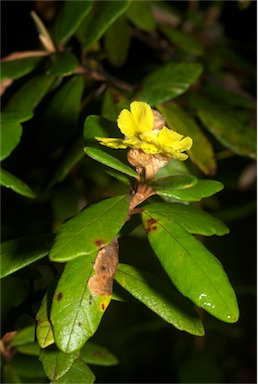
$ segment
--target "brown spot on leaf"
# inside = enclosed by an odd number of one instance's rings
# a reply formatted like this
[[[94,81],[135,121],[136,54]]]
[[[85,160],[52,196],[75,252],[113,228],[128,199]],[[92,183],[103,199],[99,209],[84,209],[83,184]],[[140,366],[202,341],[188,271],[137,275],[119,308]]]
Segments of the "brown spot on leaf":
[[[113,281],[116,271],[118,263],[118,242],[117,238],[114,238],[109,245],[99,250],[93,267],[96,273],[88,280],[88,285],[92,293],[103,296],[107,295],[110,296],[112,295],[113,285]]]
[[[155,231],[157,228],[157,226],[153,224],[156,224],[157,222],[158,221],[152,218],[151,218],[147,220],[145,229],[148,235],[151,231]]]
[[[101,307],[103,311],[105,310],[105,306],[102,302]]]
[[[78,322],[78,326],[81,327],[81,322]]]
[[[63,295],[62,291],[61,293],[60,291],[57,295],[57,301],[60,301],[62,299]]]
[[[95,245],[100,248],[104,247],[105,243],[103,240],[99,239],[95,241]]]

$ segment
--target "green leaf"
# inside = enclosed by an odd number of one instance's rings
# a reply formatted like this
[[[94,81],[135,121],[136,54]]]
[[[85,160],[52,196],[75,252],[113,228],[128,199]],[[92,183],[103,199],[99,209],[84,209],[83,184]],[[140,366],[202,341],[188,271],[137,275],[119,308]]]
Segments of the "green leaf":
[[[223,268],[218,259],[205,248],[203,244],[190,234],[176,222],[152,212],[145,210],[142,215],[144,226],[148,236],[151,246],[156,254],[165,270],[178,290],[185,296],[191,300],[198,306],[204,309],[212,315],[225,322],[232,323],[237,322],[239,315],[239,311],[235,293]]]
[[[135,297],[146,305],[150,309],[163,319],[170,324],[174,325],[177,329],[182,330],[194,335],[203,336],[204,334],[204,329],[201,321],[190,303],[165,283],[146,271],[124,264],[119,264],[115,279],[122,287],[128,291]]]
[[[104,95],[102,106],[101,115],[105,118],[114,122],[116,122],[118,116],[122,109],[127,108],[125,109],[129,109],[130,103],[127,97],[118,90],[109,86],[106,91]],[[116,126],[116,132],[119,130]],[[114,132],[115,136],[117,136],[117,133],[115,133]],[[106,137],[110,137],[110,134],[109,136]]]
[[[167,190],[165,191],[161,190],[157,191],[157,194],[164,197],[176,199],[175,200],[187,201],[190,202],[199,201],[203,198],[207,198],[220,191],[224,188],[224,186],[221,182],[214,180],[198,180],[197,184],[190,188],[182,190]]]
[[[131,22],[138,28],[142,30],[147,32],[152,31],[155,29],[155,22],[151,9],[151,5],[153,4],[149,3],[149,4],[144,1],[131,1],[129,6],[126,12],[126,16],[129,20]]]
[[[37,75],[39,76],[34,77],[26,82],[13,96],[5,107],[4,111],[8,111],[8,112],[12,111],[18,113],[28,114],[28,119],[31,118],[33,111],[43,98],[46,94],[55,80],[55,77],[51,76],[41,75]]]
[[[45,348],[53,344],[54,342],[54,337],[51,322],[50,324],[48,313],[50,297],[50,290],[48,290],[46,294],[45,294],[40,307],[37,313],[36,318],[37,323],[36,328],[36,335],[39,346],[44,349]]]
[[[29,343],[33,343],[35,338],[35,325],[32,325],[18,331],[17,332],[11,342],[12,346],[18,346],[23,345]]]
[[[138,178],[138,174],[130,167],[124,164],[118,159],[112,156],[106,152],[100,149],[92,147],[85,147],[84,150],[86,154],[95,160],[105,165],[118,171],[133,177]]]
[[[142,82],[140,91],[136,95],[137,99],[148,103],[151,105],[155,105],[177,97],[187,91],[191,85],[193,85],[201,74],[203,69],[199,63],[193,63],[184,62],[180,63],[168,63],[147,75]]]
[[[149,185],[153,187],[156,191],[160,191],[164,193],[170,193],[171,190],[181,190],[190,188],[194,186],[198,181],[198,180],[195,176],[191,175],[175,175],[173,176],[172,176],[156,179],[155,180],[150,182]]]
[[[68,76],[74,73],[74,70],[79,66],[79,62],[77,58],[73,53],[69,52],[58,52],[50,57],[51,61],[51,65],[49,69],[47,71],[47,75],[64,76]]]
[[[202,45],[196,37],[196,36],[184,33],[181,31],[170,26],[162,24],[159,25],[159,30],[168,38],[171,43],[181,50],[189,55],[191,55],[198,56],[203,55],[204,51]]]
[[[95,42],[101,38],[108,28],[112,25],[115,20],[125,12],[129,4],[129,1],[125,0],[121,1],[104,1],[96,2],[93,8],[87,17],[81,25],[78,31],[79,36],[85,49],[90,48]]]
[[[76,31],[85,18],[92,8],[93,2],[92,0],[88,0],[86,1],[66,1],[63,6],[57,17],[55,26],[54,31],[54,38],[58,45],[64,45],[69,39]]]
[[[49,234],[40,235],[28,236],[17,239],[4,242],[1,246],[1,278],[5,277],[27,266],[44,257],[48,254],[51,247],[54,236],[55,235]]]
[[[77,352],[69,353],[65,353],[59,350],[54,346],[53,346],[41,351],[39,360],[43,363],[42,364],[45,372],[47,376],[50,380],[56,380],[63,376],[70,368],[77,356]]]
[[[236,112],[229,113],[225,111],[215,110],[205,110],[201,109],[198,111],[198,115],[202,122],[206,127],[217,139],[220,142],[235,153],[243,156],[247,156],[254,159],[256,158],[256,132],[254,128],[248,125],[242,123],[239,119]]]
[[[107,245],[120,230],[124,224],[128,213],[129,201],[129,196],[119,196],[107,199],[87,207],[61,226],[57,235],[53,246],[50,252],[50,258],[52,261],[63,262],[76,258],[80,256],[89,255],[96,252],[101,248]]]
[[[4,364],[2,368],[2,374],[3,382],[6,383],[12,384],[13,383],[15,384],[22,383],[21,379],[20,378],[16,372],[12,364],[10,363],[6,364]]]
[[[66,353],[70,353],[79,350],[85,343],[97,330],[102,317],[110,301],[112,296],[102,296],[92,293],[88,286],[88,281],[94,272],[93,263],[96,258],[96,254],[86,257],[80,257],[67,263],[60,279],[57,285],[53,299],[50,317],[53,328],[55,341],[59,349]]]
[[[20,59],[12,60],[5,61],[1,62],[1,81],[5,80],[6,79],[17,79],[29,73],[36,67],[40,60],[42,60],[42,56],[36,56],[34,57],[29,57]]]
[[[17,121],[16,115],[12,117],[12,114],[4,113],[3,111],[1,118],[1,122],[0,141],[1,145],[0,158],[1,161],[8,157],[15,148],[16,148],[20,141],[22,133],[22,127],[20,123]]]
[[[22,382],[28,383],[29,382],[33,381],[34,384],[35,380],[36,379],[40,379],[41,383],[45,381],[46,380],[46,376],[42,367],[42,365],[37,356],[32,356],[21,354],[16,354],[13,359],[12,362],[13,367],[19,376],[22,377]],[[25,379],[30,379],[28,380]]]
[[[76,359],[67,373],[60,378],[60,379],[52,381],[51,384],[79,384],[77,383],[84,384],[93,384],[95,381],[95,376],[88,366],[80,359]]]
[[[107,31],[104,36],[104,48],[107,55],[108,59],[113,66],[116,67],[123,65],[127,57],[130,44],[130,36],[129,27],[124,17],[122,16],[117,19],[110,27]]]
[[[51,99],[48,105],[45,113],[42,118],[42,129],[40,133],[40,140],[44,151],[51,151],[61,147],[66,144],[69,139],[73,138],[78,129],[78,122],[80,110],[80,104],[84,86],[83,78],[79,76],[72,76],[62,85]]]
[[[97,139],[96,141],[95,137],[116,137],[121,138],[123,137],[115,122],[109,120],[100,116],[96,115],[91,115],[86,118],[86,119],[84,123],[84,131],[83,133],[86,146],[97,146],[98,144]]]
[[[88,342],[81,348],[80,352],[80,356],[82,360],[86,363],[90,364],[106,366],[111,366],[116,365],[118,364],[118,360],[115,355],[110,352],[107,348]]]
[[[16,347],[17,352],[28,355],[33,356],[39,356],[40,354],[40,349],[39,345],[35,342],[31,343],[22,345]]]
[[[164,117],[166,119],[166,123],[168,127],[185,136],[190,136],[193,140],[193,146],[188,152],[190,158],[199,168],[203,172],[207,175],[213,175],[216,171],[216,164],[215,155],[211,143],[203,133],[197,123],[185,112],[175,103],[167,103],[167,104],[158,106],[157,108]]]
[[[11,189],[15,192],[23,196],[31,198],[35,198],[37,196],[34,192],[26,183],[19,179],[15,176],[11,174],[7,171],[3,169],[0,169],[0,184],[5,187]]]
[[[152,214],[153,213],[163,217],[174,221],[178,224],[182,226],[185,230],[193,234],[198,234],[206,236],[216,235],[221,236],[229,233],[229,228],[222,222],[208,213],[189,205],[174,203],[175,204],[159,203],[154,203],[146,205],[146,211]]]

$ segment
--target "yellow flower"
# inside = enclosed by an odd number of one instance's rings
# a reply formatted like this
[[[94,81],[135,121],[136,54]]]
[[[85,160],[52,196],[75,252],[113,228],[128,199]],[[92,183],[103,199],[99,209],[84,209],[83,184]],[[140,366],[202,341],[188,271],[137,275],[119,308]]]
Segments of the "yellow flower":
[[[192,145],[192,139],[188,137],[183,138],[182,135],[164,126],[159,129],[154,129],[154,116],[153,111],[147,103],[135,101],[130,104],[130,111],[124,108],[119,115],[117,121],[118,127],[125,137],[124,139],[114,138],[106,138],[96,137],[100,144],[117,149],[124,149],[128,147],[133,148],[140,149],[147,154],[160,154],[169,158],[175,158],[181,160],[185,160],[189,157],[183,152],[190,149]]]

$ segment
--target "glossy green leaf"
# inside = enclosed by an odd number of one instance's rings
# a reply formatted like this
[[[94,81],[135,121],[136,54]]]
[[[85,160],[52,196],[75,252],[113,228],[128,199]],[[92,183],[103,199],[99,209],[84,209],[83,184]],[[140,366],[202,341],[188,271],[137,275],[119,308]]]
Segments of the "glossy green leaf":
[[[93,384],[95,381],[95,376],[88,366],[80,359],[76,359],[67,373],[60,378],[60,379],[52,381],[51,384],[79,384],[77,383],[84,384]]]
[[[129,196],[119,196],[107,199],[87,207],[61,226],[56,237],[54,244],[50,252],[50,258],[52,261],[63,262],[82,256],[89,255],[96,252],[101,248],[107,245],[120,230],[124,224],[128,213],[129,201]]]
[[[91,293],[87,283],[89,279],[94,273],[93,264],[96,258],[96,254],[80,257],[67,263],[60,279],[57,285],[53,299],[50,317],[53,328],[55,341],[59,349],[66,353],[70,353],[79,350],[85,343],[97,330],[103,315],[111,299],[111,296],[102,296]]]
[[[105,165],[118,171],[133,177],[138,178],[138,174],[130,167],[124,164],[118,159],[114,157],[106,152],[101,150],[102,149],[91,147],[85,147],[84,150],[86,154],[95,160]]]
[[[187,34],[177,29],[173,28],[172,29],[170,25],[161,24],[160,26],[159,24],[159,29],[169,40],[169,41],[179,49],[188,54],[188,55],[192,55],[197,56],[203,55],[204,52],[202,44],[199,41],[193,34]]]
[[[16,120],[15,116],[12,118],[11,114],[6,113],[2,113],[1,120],[0,143],[1,143],[0,158],[1,161],[8,157],[11,153],[16,147],[19,143],[21,138],[22,132],[22,127],[20,123]]]
[[[83,78],[79,76],[72,76],[62,85],[51,99],[48,105],[45,113],[42,118],[42,128],[40,132],[40,138],[42,149],[46,152],[62,147],[71,138],[73,138],[78,129],[78,122],[80,110],[80,106],[84,85]]]
[[[109,86],[106,91],[104,95],[102,106],[101,115],[105,118],[114,122],[116,122],[118,116],[122,109],[125,109],[123,108],[129,109],[130,103],[127,97],[119,90],[115,88],[113,88]]]
[[[192,187],[187,189],[181,190],[167,190],[165,191],[161,190],[157,191],[157,194],[164,197],[172,198],[176,200],[186,201],[190,202],[199,201],[203,198],[207,198],[220,191],[224,188],[224,186],[221,182],[214,180],[198,180],[198,182]]]
[[[84,131],[83,133],[86,146],[97,146],[98,144],[97,139],[96,141],[95,137],[116,137],[120,138],[124,137],[122,136],[120,131],[115,122],[109,120],[100,116],[96,115],[91,115],[86,118],[86,119],[84,123]]]
[[[153,213],[168,219],[174,221],[183,227],[187,231],[193,234],[198,234],[206,236],[216,235],[221,236],[229,233],[229,228],[222,222],[218,219],[207,213],[190,205],[180,204],[176,203],[172,204],[162,203],[153,203],[146,206],[146,212],[151,214]]]
[[[129,20],[131,22],[138,28],[142,30],[147,32],[152,31],[155,29],[155,21],[152,13],[151,6],[151,2],[147,3],[144,1],[131,1],[129,6],[126,12],[126,16]]]
[[[17,332],[11,342],[12,346],[16,346],[23,345],[29,343],[33,343],[35,339],[35,325],[32,325],[18,331]]]
[[[5,107],[4,111],[10,111],[18,113],[24,113],[22,114],[28,113],[29,119],[33,111],[43,98],[46,94],[55,80],[54,76],[39,75],[34,77],[26,82],[14,95],[10,100]]]
[[[135,297],[146,305],[150,309],[163,319],[170,324],[174,325],[177,329],[182,330],[194,335],[200,336],[204,336],[204,329],[202,323],[190,302],[189,302],[165,283],[146,271],[140,269],[126,264],[119,264],[115,279],[122,287],[128,291]]]
[[[36,67],[40,60],[42,60],[42,57],[36,56],[34,57],[30,57],[19,59],[1,62],[1,81],[5,80],[6,79],[17,79],[29,73]]]
[[[86,1],[68,1],[64,2],[63,6],[60,11],[57,17],[56,23],[54,29],[54,35],[55,41],[59,44],[63,45],[76,31],[85,18],[92,8],[93,2],[92,0],[88,0]]]
[[[56,380],[63,376],[70,368],[77,356],[77,352],[69,353],[65,353],[59,350],[54,346],[53,346],[41,351],[39,360],[43,363],[42,364],[45,372],[47,376],[50,380]]]
[[[191,175],[175,175],[173,176],[172,176],[156,179],[155,180],[150,182],[149,185],[153,187],[156,191],[163,191],[163,193],[168,193],[172,190],[178,190],[187,189],[193,187],[198,181],[198,180],[195,176]]]
[[[124,17],[122,16],[117,19],[110,27],[107,31],[104,36],[104,48],[107,55],[108,59],[113,66],[116,67],[123,65],[127,57],[130,44],[130,34],[129,27]]]
[[[222,265],[216,257],[205,248],[203,244],[190,234],[181,226],[176,222],[152,212],[145,211],[142,215],[144,226],[148,236],[151,246],[156,254],[165,270],[178,290],[185,296],[191,300],[198,306],[204,309],[212,315],[225,322],[232,323],[237,322],[239,315],[239,311],[236,296]]]
[[[126,0],[122,1],[104,1],[96,2],[93,8],[84,21],[81,25],[78,31],[78,35],[80,36],[83,45],[85,49],[90,48],[95,42],[101,38],[108,28],[112,25],[115,20],[125,12],[129,4],[130,3]]]
[[[51,56],[51,65],[47,72],[48,75],[63,76],[68,76],[74,73],[75,69],[79,66],[79,62],[77,58],[73,53],[69,52],[63,52],[59,53],[59,52]]]
[[[51,247],[53,241],[54,235],[50,234],[44,234],[40,235],[28,236],[13,240],[7,241],[2,243],[1,248],[1,278],[5,277],[27,266],[44,257],[48,254]]]
[[[7,171],[3,169],[0,169],[0,184],[5,187],[11,189],[15,192],[23,196],[30,198],[34,198],[37,196],[34,192],[26,183],[19,179],[15,176],[11,174]]]
[[[53,344],[54,342],[54,337],[51,322],[50,324],[48,313],[50,297],[50,291],[48,291],[44,296],[44,297],[41,304],[36,316],[37,325],[36,326],[36,335],[39,346],[43,349]]]
[[[16,348],[17,352],[27,355],[34,356],[39,356],[40,354],[40,349],[39,345],[35,342],[27,344],[17,346]]]
[[[22,382],[19,376],[11,363],[7,363],[9,364],[4,364],[2,367],[2,378],[4,383],[6,383],[13,384],[11,383],[17,384],[22,383]]]
[[[147,75],[142,82],[140,91],[136,95],[137,99],[148,103],[151,105],[155,105],[177,97],[187,91],[191,85],[193,85],[202,72],[202,66],[198,63],[183,62],[181,63],[168,63],[152,72]]]
[[[190,136],[193,140],[193,145],[191,149],[187,152],[190,158],[200,169],[203,172],[207,175],[213,175],[216,171],[216,164],[215,155],[211,143],[203,133],[197,123],[185,112],[175,103],[167,103],[167,104],[158,106],[157,108],[164,117],[166,119],[166,123],[168,127],[185,136]]]
[[[118,360],[115,355],[111,353],[108,349],[102,346],[97,345],[90,342],[88,342],[81,348],[80,352],[80,356],[83,361],[88,364],[100,365],[105,366],[111,366],[116,365],[118,364]]]
[[[225,146],[231,150],[235,153],[243,156],[247,156],[254,159],[256,158],[256,133],[255,129],[248,125],[242,123],[238,118],[236,112],[228,113],[224,111],[216,110],[205,110],[201,109],[198,111],[198,115],[202,122],[211,133]]]

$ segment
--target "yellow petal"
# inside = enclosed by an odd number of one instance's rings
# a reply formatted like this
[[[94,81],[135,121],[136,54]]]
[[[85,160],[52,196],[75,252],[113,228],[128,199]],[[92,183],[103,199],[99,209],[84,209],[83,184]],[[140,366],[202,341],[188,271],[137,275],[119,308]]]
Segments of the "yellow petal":
[[[146,153],[147,154],[154,154],[163,153],[162,150],[159,149],[156,145],[149,143],[145,142],[141,142],[141,144],[139,148],[143,150],[142,151]]]
[[[163,127],[159,133],[158,136],[157,140],[161,145],[165,145],[169,146],[174,142],[180,141],[183,137],[184,136],[174,131],[167,128],[168,127]]]
[[[131,112],[136,124],[137,124],[137,133],[139,134],[143,132],[151,132],[153,128],[154,118],[154,116],[151,107],[147,104],[148,103],[135,101],[130,104],[130,108]]]
[[[117,120],[117,124],[120,130],[126,137],[130,138],[136,136],[138,131],[138,127],[133,116],[132,116],[131,112],[126,109],[123,109],[120,113]]]
[[[101,145],[107,146],[108,147],[118,149],[124,149],[128,147],[125,142],[124,140],[116,138],[109,138],[95,137],[95,139],[99,141]]]

